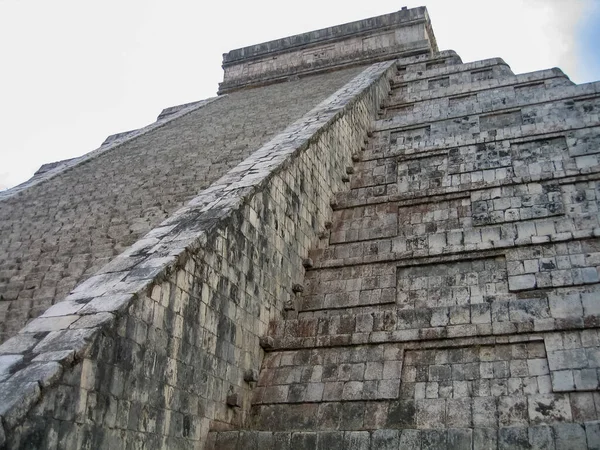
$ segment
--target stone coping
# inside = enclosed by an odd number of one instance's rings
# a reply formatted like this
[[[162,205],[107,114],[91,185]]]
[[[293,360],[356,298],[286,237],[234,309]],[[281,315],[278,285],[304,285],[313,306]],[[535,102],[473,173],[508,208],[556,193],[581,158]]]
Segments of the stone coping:
[[[185,259],[188,253],[213,242],[230,217],[255,193],[260,191],[275,174],[283,170],[324,131],[358,101],[375,82],[391,75],[395,60],[370,66],[334,94],[261,147],[249,157],[124,252],[115,258],[96,274],[75,288],[70,295],[27,324],[19,333],[0,346],[0,446],[4,440],[4,431],[12,429],[24,419],[30,409],[41,397],[44,389],[51,388],[60,378],[64,368],[79,362],[99,334],[114,324],[117,315],[124,313],[139,294],[146,291],[168,274]],[[179,117],[200,106],[195,106],[172,117]]]

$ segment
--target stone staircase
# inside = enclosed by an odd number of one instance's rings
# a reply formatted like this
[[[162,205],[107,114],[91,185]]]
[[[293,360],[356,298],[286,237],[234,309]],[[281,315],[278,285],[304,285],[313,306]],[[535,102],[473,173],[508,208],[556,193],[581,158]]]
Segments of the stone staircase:
[[[375,122],[368,141],[348,172],[348,191],[339,193],[332,203],[332,221],[309,256],[304,285],[297,289],[296,307],[284,319],[271,322],[268,336],[261,341],[266,354],[253,388],[252,412],[244,430],[215,430],[209,434],[209,449],[393,449],[600,448],[600,396],[598,390],[600,302],[600,250],[598,217],[600,166],[600,88],[595,85],[575,86],[558,68],[516,76],[500,58],[464,64],[454,52],[441,52],[434,56],[400,59],[387,102]]]

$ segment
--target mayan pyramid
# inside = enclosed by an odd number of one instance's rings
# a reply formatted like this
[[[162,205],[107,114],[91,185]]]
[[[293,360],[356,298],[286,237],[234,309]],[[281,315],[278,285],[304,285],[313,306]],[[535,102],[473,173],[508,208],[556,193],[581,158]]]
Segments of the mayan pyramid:
[[[165,109],[148,127],[111,136],[97,149],[79,158],[43,165],[31,180],[0,195],[0,447],[11,449],[202,449],[206,450],[600,449],[600,239],[600,83],[576,85],[558,68],[516,75],[500,57],[464,63],[454,51],[439,51],[426,8],[420,7],[233,50],[223,56],[224,78],[217,97]]]

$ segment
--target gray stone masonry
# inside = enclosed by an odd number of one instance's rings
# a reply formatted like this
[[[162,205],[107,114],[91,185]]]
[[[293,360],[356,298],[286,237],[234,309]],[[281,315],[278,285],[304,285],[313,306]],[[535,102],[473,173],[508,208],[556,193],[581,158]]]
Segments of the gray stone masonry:
[[[429,55],[433,51],[437,51],[437,45],[425,6],[411,9],[404,8],[393,13],[301,34],[234,50],[223,55],[224,80],[219,87],[219,92],[224,93],[243,88],[276,82],[351,66],[360,65],[407,56],[421,54]]]
[[[226,96],[165,109],[150,127],[110,136],[99,149],[85,156],[48,166],[26,184],[0,196],[0,302],[4,341],[0,346],[0,447],[23,449],[193,449],[209,450],[600,449],[600,82],[576,86],[557,68],[516,76],[500,58],[464,63],[454,51],[438,51],[425,8],[417,8],[233,51],[224,57]]]
[[[311,263],[296,299],[297,309],[286,311],[286,319],[272,321],[268,330],[272,341],[253,392],[252,414],[244,431],[216,431],[210,434],[209,448],[307,448],[421,449],[438,448],[599,448],[597,429],[600,416],[600,276],[599,203],[600,195],[600,83],[575,86],[557,69],[515,76],[500,58],[463,64],[450,52],[398,60],[392,87],[365,146],[349,172],[349,190],[338,194],[332,204],[333,220],[310,255]]]
[[[281,316],[303,275],[302,262],[331,217],[330,202],[334,193],[343,189],[346,169],[367,138],[367,129],[389,90],[394,61],[369,66],[319,104],[261,146],[248,157],[81,284],[62,301],[48,309],[0,346],[0,408],[2,440],[8,448],[204,448],[209,429],[242,426],[251,407],[251,371],[258,375],[263,355],[259,342],[267,334],[269,321]],[[346,79],[347,71],[312,78],[320,84],[319,93]],[[285,86],[277,85],[260,91],[278,103]],[[259,94],[244,90],[212,104],[223,105],[228,99]],[[307,89],[308,82],[286,86]]]
[[[0,201],[0,343],[12,336],[31,319],[62,299],[78,284],[87,279],[129,246],[134,243],[261,146],[352,78],[357,72],[353,69],[315,77],[311,82],[304,80],[230,94],[209,103],[202,102],[169,115],[141,132],[135,132],[101,147],[96,153],[77,159],[72,166],[38,182],[35,177],[27,188],[15,193],[1,193]]]

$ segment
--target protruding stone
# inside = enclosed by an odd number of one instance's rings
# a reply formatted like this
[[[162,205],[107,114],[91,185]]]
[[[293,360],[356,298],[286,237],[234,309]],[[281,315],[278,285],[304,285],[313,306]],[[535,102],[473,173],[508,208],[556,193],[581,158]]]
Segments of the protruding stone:
[[[46,363],[31,364],[16,373],[10,378],[9,382],[14,383],[26,384],[31,382],[38,383],[43,387],[47,387],[59,379],[63,370],[62,365],[55,361],[45,362]]]
[[[313,260],[310,258],[305,258],[303,261],[303,267],[307,269],[310,268],[312,268],[314,264]]]
[[[258,381],[258,371],[254,369],[249,369],[244,372],[244,381],[249,383]]]
[[[234,393],[229,395],[228,395],[226,400],[227,406],[232,407],[241,407],[242,405],[241,397],[238,393]]]
[[[324,225],[327,230],[328,228],[328,230],[332,228],[333,224],[331,221],[326,221]]]
[[[303,285],[296,283],[292,285],[292,291],[295,293],[300,293],[304,291],[304,289]]]
[[[319,239],[324,239],[328,237],[328,233],[324,231],[320,231],[322,232],[319,232],[317,236],[318,236]]]
[[[343,175],[341,179],[342,181],[342,182],[346,183],[350,182],[350,177],[347,175]]]
[[[291,299],[289,299],[284,302],[284,311],[295,311],[296,308],[295,307],[294,301]]]
[[[274,339],[270,336],[264,336],[259,339],[259,344],[264,350],[271,349],[274,347]]]
[[[353,155],[352,153],[352,161],[355,162],[359,162],[361,158],[360,157],[358,154],[354,153]]]
[[[354,167],[351,166],[347,166],[346,169],[346,173],[350,175],[350,174],[354,174],[355,172],[355,171]]]
[[[40,388],[38,382],[22,383],[14,383],[6,382],[0,384],[0,413],[5,423],[9,429],[13,427],[24,418],[27,412],[34,403],[37,402],[40,396]]]

